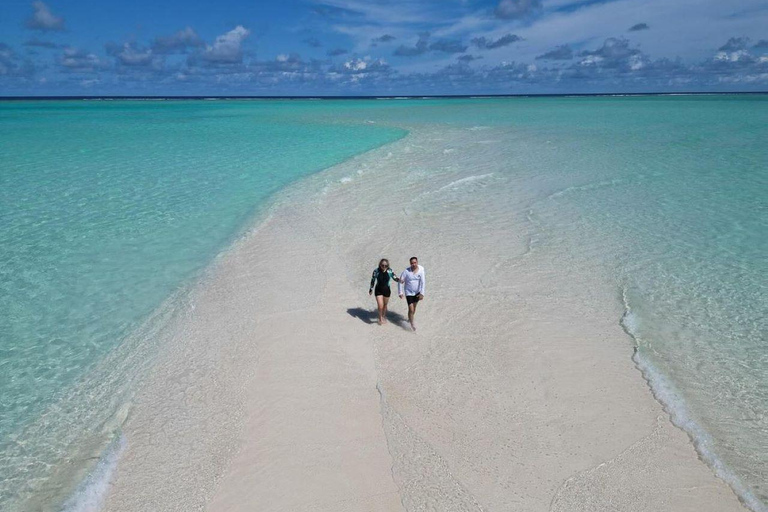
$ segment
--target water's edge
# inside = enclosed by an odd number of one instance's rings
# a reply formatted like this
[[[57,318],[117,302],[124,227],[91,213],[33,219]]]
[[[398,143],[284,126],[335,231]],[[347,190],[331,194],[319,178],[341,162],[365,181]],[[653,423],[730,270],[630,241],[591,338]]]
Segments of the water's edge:
[[[176,320],[192,313],[193,308],[189,298],[211,278],[213,271],[227,254],[235,250],[253,233],[270,220],[275,211],[280,208],[291,190],[331,169],[408,137],[409,131],[401,127],[392,126],[401,130],[400,136],[347,157],[330,166],[302,176],[278,189],[262,203],[254,206],[253,210],[213,256],[182,283],[127,336],[94,365],[94,369],[73,384],[77,396],[96,392],[105,387],[98,374],[113,381],[121,380],[126,382],[118,386],[125,393],[116,404],[115,396],[101,397],[112,402],[111,413],[99,429],[103,437],[97,442],[100,449],[94,453],[95,446],[91,443],[68,458],[68,465],[79,459],[83,466],[76,468],[70,467],[54,473],[55,485],[68,490],[47,504],[36,502],[35,506],[63,512],[90,512],[99,510],[109,490],[110,481],[129,442],[121,430],[131,413],[131,399],[143,384],[142,380],[151,372],[154,362],[151,358],[161,351],[169,334],[167,330]],[[117,364],[123,369],[115,375],[108,377]],[[58,409],[60,402],[49,407]],[[132,361],[136,364],[125,364],[126,360]]]
[[[683,399],[673,384],[642,352],[643,340],[637,329],[637,321],[627,297],[626,287],[622,287],[620,294],[625,313],[619,320],[619,324],[630,340],[634,349],[632,361],[646,383],[650,392],[666,413],[670,422],[685,433],[701,461],[711,469],[715,475],[729,486],[742,504],[754,512],[768,512],[768,508],[744,485],[736,474],[720,459],[712,448],[712,438],[691,416]]]

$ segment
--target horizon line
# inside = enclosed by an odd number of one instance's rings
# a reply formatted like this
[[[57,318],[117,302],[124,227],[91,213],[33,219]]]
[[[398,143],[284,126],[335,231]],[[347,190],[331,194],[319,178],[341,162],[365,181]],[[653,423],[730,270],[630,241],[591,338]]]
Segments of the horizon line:
[[[685,96],[718,95],[755,95],[768,94],[767,91],[733,91],[647,92],[613,92],[591,93],[558,93],[480,94],[428,95],[44,95],[22,96],[0,96],[0,101],[37,100],[92,100],[108,99],[119,100],[162,99],[166,100],[221,99],[288,99],[293,100],[306,99],[327,100],[372,99],[473,99],[496,98],[537,97],[593,97],[606,96],[610,97],[633,96]]]

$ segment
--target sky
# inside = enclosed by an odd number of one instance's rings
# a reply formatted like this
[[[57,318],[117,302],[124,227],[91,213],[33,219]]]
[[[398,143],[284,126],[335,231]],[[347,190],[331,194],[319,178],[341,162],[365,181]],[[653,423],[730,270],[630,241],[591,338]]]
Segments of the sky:
[[[35,95],[275,95],[446,95],[727,91],[768,91],[768,0],[249,0],[162,0],[99,0],[1,0],[0,5],[0,96]]]

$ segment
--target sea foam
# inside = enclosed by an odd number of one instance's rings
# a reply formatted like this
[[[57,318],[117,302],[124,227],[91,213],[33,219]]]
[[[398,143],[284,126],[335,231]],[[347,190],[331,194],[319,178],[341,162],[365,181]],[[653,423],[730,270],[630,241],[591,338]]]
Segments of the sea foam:
[[[701,459],[711,467],[717,476],[729,485],[745,506],[754,512],[768,512],[768,507],[750,491],[747,487],[726,465],[718,456],[714,448],[714,443],[712,438],[692,416],[685,402],[673,382],[651,362],[651,358],[644,355],[642,348],[649,341],[643,339],[641,320],[629,304],[626,288],[621,292],[625,310],[620,322],[623,329],[635,341],[635,351],[633,357],[633,361],[642,374],[649,386],[654,396],[662,405],[670,417],[673,424],[687,433]]]
[[[93,469],[79,486],[73,495],[63,506],[62,512],[98,512],[101,508],[113,474],[119,459],[127,444],[125,437],[121,434],[106,449]]]

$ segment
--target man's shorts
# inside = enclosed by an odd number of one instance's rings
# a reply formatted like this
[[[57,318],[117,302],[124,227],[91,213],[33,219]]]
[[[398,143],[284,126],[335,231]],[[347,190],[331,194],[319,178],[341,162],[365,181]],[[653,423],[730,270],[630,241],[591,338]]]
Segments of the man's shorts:
[[[416,295],[410,296],[406,295],[406,300],[409,305],[418,303],[420,299],[418,294]]]

